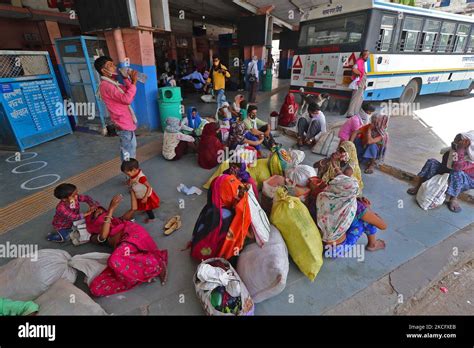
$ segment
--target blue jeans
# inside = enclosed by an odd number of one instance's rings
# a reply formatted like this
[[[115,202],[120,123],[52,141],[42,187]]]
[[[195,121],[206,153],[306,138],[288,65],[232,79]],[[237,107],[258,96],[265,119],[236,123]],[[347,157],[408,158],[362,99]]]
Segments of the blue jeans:
[[[121,157],[122,161],[132,158],[136,158],[136,151],[137,143],[135,133],[131,131],[122,130],[117,132],[120,138],[120,143]]]
[[[224,89],[221,89],[214,91],[216,94],[217,108],[220,109],[222,105],[226,100],[225,94],[225,90]]]

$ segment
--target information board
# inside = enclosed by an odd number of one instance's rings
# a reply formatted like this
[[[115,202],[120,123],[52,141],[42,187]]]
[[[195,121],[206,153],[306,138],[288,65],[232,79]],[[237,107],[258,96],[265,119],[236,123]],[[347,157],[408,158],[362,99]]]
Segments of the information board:
[[[0,102],[2,110],[0,114],[1,120],[1,124],[8,123],[16,141],[17,145],[21,151],[44,142],[72,132],[69,122],[65,114],[65,110],[59,89],[54,78],[25,81],[11,79],[12,81],[0,83]],[[5,139],[0,140],[1,145],[10,147],[14,144],[5,144]]]

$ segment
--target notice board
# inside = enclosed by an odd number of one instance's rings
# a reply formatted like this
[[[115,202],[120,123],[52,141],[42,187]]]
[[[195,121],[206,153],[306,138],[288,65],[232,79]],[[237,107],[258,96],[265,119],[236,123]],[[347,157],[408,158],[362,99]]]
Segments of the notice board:
[[[21,151],[72,132],[58,85],[53,73],[37,75],[0,78],[0,147],[6,149],[17,149]]]

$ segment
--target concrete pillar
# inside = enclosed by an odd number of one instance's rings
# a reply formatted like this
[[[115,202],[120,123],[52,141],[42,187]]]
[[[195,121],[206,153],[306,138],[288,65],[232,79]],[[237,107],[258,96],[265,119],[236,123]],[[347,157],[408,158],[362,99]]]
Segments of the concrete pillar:
[[[177,64],[177,60],[178,58],[177,51],[176,38],[174,34],[171,34],[170,37],[170,55],[169,59],[171,60],[175,60]]]
[[[55,45],[55,39],[61,38],[61,33],[57,22],[49,21],[42,21],[38,22],[38,26],[40,34],[43,44],[43,48],[48,51],[56,74],[57,80],[61,90],[67,95],[71,96],[71,92],[68,85],[64,83],[65,76],[65,72]]]

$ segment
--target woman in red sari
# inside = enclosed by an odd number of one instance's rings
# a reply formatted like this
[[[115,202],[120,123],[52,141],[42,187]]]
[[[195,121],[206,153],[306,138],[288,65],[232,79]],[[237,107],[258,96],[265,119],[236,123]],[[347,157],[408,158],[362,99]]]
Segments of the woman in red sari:
[[[285,99],[284,103],[281,108],[278,121],[279,125],[286,127],[292,127],[296,125],[297,118],[298,104],[296,103],[294,95],[289,92]]]
[[[220,152],[224,151],[225,147],[218,138],[217,134],[220,130],[219,124],[215,122],[211,122],[204,126],[201,137],[198,149],[198,163],[202,168],[207,169],[212,169],[218,165],[218,160]]]
[[[130,290],[138,284],[150,282],[159,277],[163,285],[166,281],[168,257],[167,250],[159,250],[153,239],[143,227],[127,220],[133,217],[133,207],[119,219],[112,216],[123,199],[122,195],[115,195],[111,201],[108,210],[100,207],[86,219],[87,229],[92,235],[91,241],[98,243],[107,243],[114,249],[107,262],[107,268],[90,283],[90,290],[93,296],[106,296]]]

